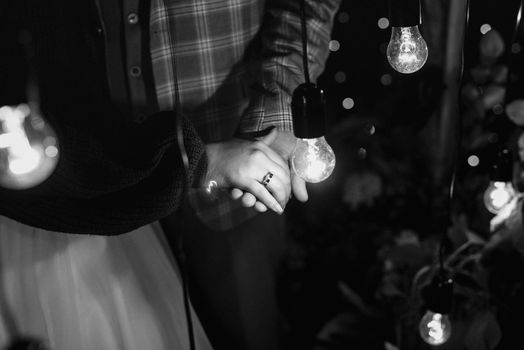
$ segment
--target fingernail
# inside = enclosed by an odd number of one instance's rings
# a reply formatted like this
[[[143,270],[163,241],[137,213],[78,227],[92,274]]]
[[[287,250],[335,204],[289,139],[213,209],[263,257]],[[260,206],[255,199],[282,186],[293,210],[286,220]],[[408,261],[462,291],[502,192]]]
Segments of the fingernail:
[[[275,203],[272,208],[273,208],[273,210],[279,214],[282,214],[284,210],[283,209],[280,205],[281,204]]]

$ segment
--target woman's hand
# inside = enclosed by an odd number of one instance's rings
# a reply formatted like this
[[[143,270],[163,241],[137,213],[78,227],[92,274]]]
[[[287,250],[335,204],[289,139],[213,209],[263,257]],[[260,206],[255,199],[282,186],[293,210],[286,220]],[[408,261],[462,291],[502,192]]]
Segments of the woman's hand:
[[[291,187],[289,167],[284,159],[269,147],[278,136],[278,131],[274,129],[269,133],[258,140],[247,140],[235,138],[224,142],[208,144],[206,148],[209,163],[206,182],[215,181],[218,187],[227,188],[233,188],[231,196],[235,199],[241,199],[244,206],[253,207],[259,211],[264,211],[270,208],[279,214],[283,214],[283,209],[290,197]],[[266,185],[261,184],[263,180],[268,173],[274,174]]]

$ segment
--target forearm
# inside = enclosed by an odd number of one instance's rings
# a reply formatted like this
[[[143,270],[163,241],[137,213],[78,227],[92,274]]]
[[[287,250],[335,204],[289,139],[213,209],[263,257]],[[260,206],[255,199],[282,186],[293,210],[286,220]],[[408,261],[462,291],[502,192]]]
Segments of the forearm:
[[[197,139],[185,138],[189,158],[189,177],[183,170],[178,147],[170,141],[159,143],[154,152],[152,148],[138,156],[137,149],[141,145],[146,148],[143,142],[146,135],[135,139],[136,147],[129,147],[127,159],[108,155],[103,144],[94,145],[96,141],[86,139],[86,134],[73,132],[69,128],[67,137],[61,137],[61,154],[58,166],[49,178],[40,185],[27,190],[14,190],[0,189],[0,213],[30,225],[50,230],[71,233],[110,235],[127,232],[166,216],[179,206],[185,193],[184,183],[188,180],[193,184],[197,184],[206,170],[206,160],[204,149]],[[139,159],[146,154],[151,160],[146,162],[144,158],[133,166],[128,162],[135,156]],[[115,137],[119,142],[124,139]]]
[[[250,132],[263,129],[274,124],[281,131],[292,131],[291,105],[291,97],[294,89],[300,84],[304,82],[304,74],[302,64],[302,54],[300,8],[300,1],[268,1],[264,20],[261,31],[261,47],[254,62],[254,83],[250,105],[243,116],[240,129],[244,132]],[[332,28],[334,16],[340,4],[340,0],[320,1],[307,0],[306,5],[306,15],[308,34],[308,55],[309,73],[311,78],[314,82],[324,69],[329,52],[328,46]]]

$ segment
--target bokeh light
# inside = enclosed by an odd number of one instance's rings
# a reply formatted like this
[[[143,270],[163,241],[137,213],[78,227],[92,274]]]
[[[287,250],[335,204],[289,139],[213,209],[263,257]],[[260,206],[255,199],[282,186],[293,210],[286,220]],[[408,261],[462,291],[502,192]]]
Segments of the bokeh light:
[[[354,100],[352,98],[348,97],[347,97],[342,101],[343,108],[348,110],[353,108],[355,104]]]
[[[474,167],[478,166],[480,164],[480,160],[478,156],[474,155],[470,155],[467,160],[469,166]]]
[[[339,72],[336,72],[334,78],[337,83],[341,83],[345,82],[347,77],[345,72],[341,71],[337,71]]]
[[[340,48],[340,42],[337,40],[331,40],[329,43],[329,50],[333,52],[335,52],[339,50]]]
[[[343,11],[344,12],[340,12],[337,17],[338,22],[344,24],[348,22],[349,22],[349,15],[348,13]]]
[[[491,30],[492,28],[490,24],[484,24],[480,26],[480,32],[483,34],[485,34]]]
[[[389,19],[385,17],[382,17],[378,19],[377,24],[380,29],[386,29],[388,28],[390,23],[389,24]]]

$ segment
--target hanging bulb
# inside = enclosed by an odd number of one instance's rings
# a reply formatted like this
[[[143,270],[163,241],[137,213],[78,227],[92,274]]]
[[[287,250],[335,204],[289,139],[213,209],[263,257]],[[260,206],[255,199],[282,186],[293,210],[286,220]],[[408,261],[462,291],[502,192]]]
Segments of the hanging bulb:
[[[336,161],[334,153],[332,149],[323,136],[322,137],[310,139],[298,139],[292,158],[292,167],[296,174],[302,178],[307,182],[314,183],[321,182],[330,176],[335,166]]]
[[[433,278],[431,282],[422,290],[423,296],[427,310],[419,322],[419,333],[422,339],[427,343],[431,345],[440,345],[446,342],[451,337],[452,328],[450,320],[448,315],[451,310],[451,306],[453,297],[453,280],[447,276],[446,271],[441,268],[437,274]]]
[[[26,189],[37,185],[46,179],[55,168],[58,160],[58,150],[57,139],[54,132],[36,110],[36,106],[32,108],[26,104],[21,104],[15,107],[7,106],[0,107],[0,186],[11,189]]]
[[[387,49],[387,58],[391,66],[398,72],[407,74],[417,72],[425,63],[428,56],[428,48],[426,43],[419,31],[418,26],[412,26],[410,27],[392,27],[391,37]]]
[[[389,0],[389,15],[392,28],[391,36],[387,49],[387,58],[391,66],[398,72],[407,74],[417,72],[425,63],[428,56],[428,48],[426,43],[421,35],[418,27],[421,23],[421,13],[420,0]]]
[[[324,119],[324,104],[325,106],[323,91],[314,84],[310,83],[305,83],[298,86],[293,93],[292,106],[294,133],[297,138],[297,142],[291,160],[293,169],[295,173],[307,182],[314,183],[320,182],[328,178],[334,169],[336,163],[336,159],[333,150],[326,140],[324,136],[325,123]]]
[[[511,152],[507,149],[503,148],[497,152],[496,159],[490,171],[490,183],[484,193],[483,199],[487,210],[494,214],[497,214],[503,210],[515,197],[517,193],[512,183],[513,173],[513,162]]]
[[[292,168],[295,173],[307,182],[316,183],[323,181],[331,175],[336,163],[334,152],[325,139],[325,101],[323,91],[310,81],[308,62],[307,42],[306,0],[300,0],[300,13],[302,37],[302,55],[305,83],[301,84],[294,90],[291,104],[294,134],[297,139],[294,151],[291,158]]]
[[[446,342],[450,338],[451,332],[451,323],[449,319],[448,315],[437,313],[428,310],[422,318],[419,324],[419,331],[420,335],[425,342],[431,345],[440,345]]]

